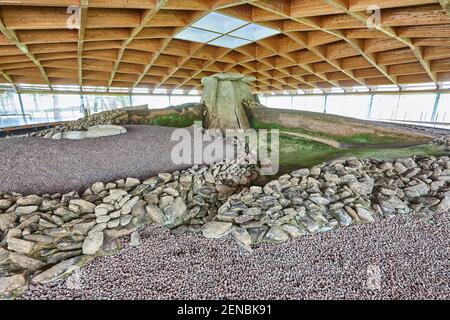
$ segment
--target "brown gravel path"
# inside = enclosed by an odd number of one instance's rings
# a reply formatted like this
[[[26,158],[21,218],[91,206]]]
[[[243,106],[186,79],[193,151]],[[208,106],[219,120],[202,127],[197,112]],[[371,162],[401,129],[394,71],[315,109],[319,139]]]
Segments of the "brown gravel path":
[[[170,159],[170,152],[176,142],[169,141],[174,128],[154,126],[141,126],[131,125],[126,127],[129,133],[123,135],[81,140],[55,140],[40,138],[23,138],[23,137],[0,139],[0,192],[17,192],[27,194],[35,193],[37,194],[63,192],[75,190],[82,191],[98,181],[106,182],[128,177],[145,178],[160,172],[172,172],[182,168],[191,167],[174,165]]]
[[[137,248],[126,246],[118,255],[98,258],[80,270],[78,275],[43,286],[31,286],[22,298],[29,299],[250,299],[450,299],[450,214],[446,213],[429,222],[409,217],[398,217],[365,225],[357,225],[311,236],[302,237],[280,245],[260,245],[251,253],[244,252],[233,240],[209,240],[193,235],[173,236],[166,229],[150,227],[141,232],[143,244]]]

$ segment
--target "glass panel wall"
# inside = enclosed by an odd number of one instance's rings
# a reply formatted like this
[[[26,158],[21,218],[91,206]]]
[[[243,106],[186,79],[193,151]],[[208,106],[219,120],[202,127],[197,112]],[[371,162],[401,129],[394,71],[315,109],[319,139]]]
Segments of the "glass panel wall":
[[[320,95],[263,95],[259,96],[261,103],[271,108],[299,110],[333,114],[364,119],[383,121],[421,123],[425,125],[436,125],[435,121],[439,123],[450,123],[450,93],[442,93],[435,109],[436,93],[419,93],[401,94],[394,92],[387,94],[379,94],[375,92],[366,94]],[[101,95],[87,94],[82,97],[78,94],[55,94],[37,93],[17,94],[13,92],[5,92],[0,94],[0,127],[6,127],[30,124],[45,123],[74,120],[83,117],[85,109],[89,114],[130,106],[147,105],[151,109],[168,107],[188,103],[198,103],[201,99],[200,95],[175,94],[169,95]]]
[[[387,95],[374,95],[370,115],[370,119],[375,120],[392,120],[396,119],[400,98],[401,97],[397,94]]]
[[[292,96],[268,96],[266,100],[266,106],[270,106],[270,108],[287,109],[291,109],[292,107]]]
[[[11,92],[6,92],[0,95],[0,127],[16,126],[26,124],[26,116],[22,112],[20,105],[19,98],[18,100],[18,95]]]
[[[441,94],[440,97],[436,114],[436,118],[437,122],[449,123],[450,121],[450,94]]]
[[[331,95],[327,97],[326,111],[327,113],[363,119],[367,119],[369,112],[370,95]]]
[[[324,96],[322,95],[319,95],[315,96],[294,96],[293,99],[293,103],[292,108],[295,110],[301,110],[315,112],[323,112],[324,110]]]

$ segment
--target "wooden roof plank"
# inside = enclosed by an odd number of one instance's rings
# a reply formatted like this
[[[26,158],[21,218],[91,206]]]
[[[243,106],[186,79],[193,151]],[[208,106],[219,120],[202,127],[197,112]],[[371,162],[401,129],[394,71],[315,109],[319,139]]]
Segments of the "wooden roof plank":
[[[14,30],[12,30],[8,29],[4,23],[4,22],[0,17],[0,30],[2,34],[8,38],[10,42],[16,46],[38,67],[47,85],[52,89],[52,86],[50,81],[46,73],[44,68],[41,64],[34,56],[34,55],[30,53],[26,44],[24,44],[20,43]]]

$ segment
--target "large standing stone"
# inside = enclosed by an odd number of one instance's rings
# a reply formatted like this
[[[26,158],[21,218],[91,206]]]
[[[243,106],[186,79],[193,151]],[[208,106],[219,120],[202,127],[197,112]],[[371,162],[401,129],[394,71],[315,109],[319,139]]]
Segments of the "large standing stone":
[[[202,78],[202,82],[204,89],[202,99],[207,109],[206,120],[206,127],[210,129],[221,129],[222,131],[226,129],[247,129],[250,127],[248,119],[243,106],[243,101],[255,100],[254,96],[251,92],[248,83],[254,81],[255,78],[237,74],[223,74],[218,74],[211,77]]]

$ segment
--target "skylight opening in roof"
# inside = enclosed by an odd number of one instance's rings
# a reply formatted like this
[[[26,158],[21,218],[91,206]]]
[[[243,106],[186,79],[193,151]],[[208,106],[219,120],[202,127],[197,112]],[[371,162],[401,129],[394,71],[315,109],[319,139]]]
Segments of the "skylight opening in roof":
[[[221,36],[217,33],[190,27],[188,27],[175,36],[176,39],[179,39],[192,41],[196,42],[207,43],[214,39],[215,39]]]
[[[231,36],[234,36],[246,39],[252,41],[257,41],[280,33],[279,31],[272,29],[259,25],[253,23],[245,26],[237,30],[230,33]]]
[[[233,17],[218,13],[212,12],[202,18],[196,22],[192,26],[194,27],[224,34],[228,33],[234,30],[244,26],[248,24],[248,22]]]
[[[201,18],[180,32],[174,37],[177,39],[203,43],[215,46],[223,47],[232,49],[246,45],[258,40],[275,35],[280,33],[280,31],[263,26],[226,15],[215,12],[212,12]]]
[[[207,44],[211,45],[229,48],[235,48],[251,43],[251,41],[246,40],[225,35],[212,41]]]

